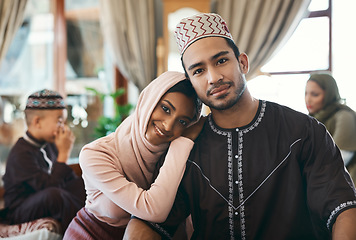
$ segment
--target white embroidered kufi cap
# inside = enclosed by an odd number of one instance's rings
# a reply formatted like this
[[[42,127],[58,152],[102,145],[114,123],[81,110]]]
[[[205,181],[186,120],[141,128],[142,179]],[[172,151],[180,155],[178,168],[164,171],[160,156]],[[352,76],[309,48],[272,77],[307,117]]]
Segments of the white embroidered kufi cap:
[[[198,40],[205,37],[222,37],[233,40],[233,39],[229,31],[226,23],[223,18],[219,15],[215,13],[202,13],[193,16],[182,19],[176,27],[175,33],[175,37],[177,42],[180,53],[182,55],[189,45]]]

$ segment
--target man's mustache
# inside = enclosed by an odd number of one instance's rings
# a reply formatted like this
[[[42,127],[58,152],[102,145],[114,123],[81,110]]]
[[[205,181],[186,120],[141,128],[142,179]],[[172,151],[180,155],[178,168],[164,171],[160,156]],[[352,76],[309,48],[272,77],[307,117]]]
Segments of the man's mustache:
[[[213,90],[222,87],[220,86],[228,85],[229,87],[233,84],[230,82],[220,82],[216,84],[215,84],[208,89],[207,91],[207,95],[210,95]]]

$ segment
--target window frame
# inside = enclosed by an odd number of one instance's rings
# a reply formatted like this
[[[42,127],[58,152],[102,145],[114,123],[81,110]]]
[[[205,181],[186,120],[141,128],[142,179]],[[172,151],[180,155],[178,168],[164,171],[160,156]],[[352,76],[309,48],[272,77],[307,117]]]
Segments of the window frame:
[[[332,0],[328,0],[328,8],[324,10],[315,11],[311,11],[308,16],[307,16],[303,19],[314,18],[323,17],[327,17],[328,19],[329,37],[328,56],[329,54],[328,61],[328,68],[324,69],[313,70],[293,71],[282,71],[266,72],[267,74],[272,75],[289,75],[294,74],[292,75],[299,74],[310,74],[315,72],[326,71],[332,72]]]

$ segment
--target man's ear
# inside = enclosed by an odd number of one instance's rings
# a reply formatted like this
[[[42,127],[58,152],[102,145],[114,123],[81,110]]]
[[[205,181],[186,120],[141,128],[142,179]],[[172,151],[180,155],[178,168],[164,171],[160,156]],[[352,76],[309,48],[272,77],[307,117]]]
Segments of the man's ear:
[[[241,53],[239,56],[239,63],[241,71],[243,74],[247,74],[249,70],[249,61],[248,57],[245,53]]]

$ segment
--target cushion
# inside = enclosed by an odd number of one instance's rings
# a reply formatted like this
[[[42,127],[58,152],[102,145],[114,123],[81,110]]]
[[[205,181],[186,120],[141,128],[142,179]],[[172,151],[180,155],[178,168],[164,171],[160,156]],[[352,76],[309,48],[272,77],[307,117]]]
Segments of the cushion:
[[[56,233],[61,234],[61,227],[59,222],[52,218],[43,218],[32,221],[20,224],[13,225],[1,224],[0,222],[0,238],[11,237],[12,237],[25,234],[36,231],[42,229],[47,229],[48,231]]]

